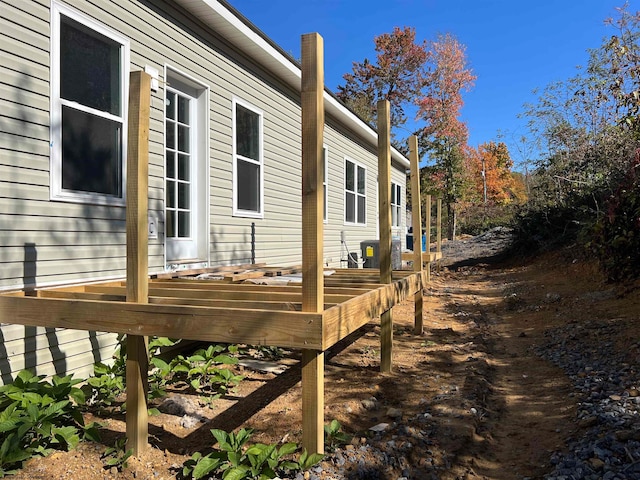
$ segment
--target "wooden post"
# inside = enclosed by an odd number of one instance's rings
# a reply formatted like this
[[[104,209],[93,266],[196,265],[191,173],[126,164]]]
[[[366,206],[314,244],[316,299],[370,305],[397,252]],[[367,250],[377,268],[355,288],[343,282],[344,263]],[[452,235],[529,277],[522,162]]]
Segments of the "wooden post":
[[[432,206],[432,200],[431,195],[426,195],[426,218],[425,225],[426,223],[425,234],[425,249],[427,256],[427,281],[430,282],[431,280],[431,258],[430,254],[431,252],[430,248],[431,240],[431,230],[432,218],[431,214]]]
[[[436,231],[437,239],[436,252],[441,254],[442,248],[442,199],[438,197],[437,201],[436,222],[436,226],[437,230]],[[436,262],[437,270],[440,271],[441,267],[441,261],[439,257]]]
[[[324,121],[324,87],[323,38],[316,33],[304,34],[301,41],[302,65],[301,103],[302,107],[302,268],[303,277],[302,288],[302,311],[320,313],[324,311],[323,239],[323,211],[324,207],[323,180],[324,161],[322,153]],[[313,350],[302,350],[302,387],[303,447],[310,453],[324,453],[324,352]]]
[[[379,225],[380,237],[379,242],[380,264],[380,284],[391,284],[392,278],[391,249],[392,245],[391,230],[391,208],[390,204],[391,190],[391,161],[390,120],[390,103],[386,100],[381,100],[377,102],[378,152],[378,188],[379,210]],[[392,310],[390,309],[381,313],[381,358],[380,369],[384,372],[390,372],[392,368],[393,338],[393,325]]]
[[[148,303],[148,177],[149,131],[151,76],[141,71],[135,71],[130,73],[130,80],[127,164],[126,228],[127,248],[127,302]],[[127,449],[131,448],[135,456],[139,455],[147,448],[148,432],[147,391],[148,357],[145,337],[128,335],[126,339],[127,358],[126,365],[126,421]]]
[[[413,135],[409,139],[410,176],[412,203],[412,228],[414,237],[413,258],[413,268],[414,272],[422,272],[423,268],[421,238],[421,207],[420,174],[418,152],[418,141],[417,136]],[[414,295],[415,314],[414,321],[414,333],[421,335],[423,332],[423,297],[422,290]]]

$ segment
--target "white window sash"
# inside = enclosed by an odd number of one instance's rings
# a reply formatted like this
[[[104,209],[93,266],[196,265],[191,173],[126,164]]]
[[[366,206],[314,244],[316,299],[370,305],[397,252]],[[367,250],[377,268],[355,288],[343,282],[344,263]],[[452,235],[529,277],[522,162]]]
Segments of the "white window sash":
[[[366,203],[367,195],[366,181],[367,175],[367,168],[363,165],[349,158],[345,158],[344,179],[344,220],[344,225],[363,226],[367,226],[367,220]],[[354,222],[347,221],[347,194],[352,194],[354,197],[354,213],[353,211]],[[349,168],[353,168],[354,190],[347,189],[346,183],[347,171]],[[365,202],[365,209],[364,213],[365,217],[364,222],[359,222],[358,209],[359,198],[363,198]],[[364,185],[362,185],[364,193],[359,193],[358,172],[359,167],[364,170]]]
[[[263,128],[264,116],[263,111],[244,101],[235,97],[232,101],[232,127],[233,133],[232,138],[233,146],[233,168],[232,166],[233,184],[232,192],[233,198],[233,216],[252,218],[264,218],[264,155]],[[259,146],[258,159],[252,159],[244,156],[237,153],[236,105],[240,105],[259,116],[258,128],[259,142]],[[240,209],[238,206],[238,195],[240,187],[237,182],[238,166],[238,159],[254,165],[258,166],[259,170],[259,196],[258,194],[259,207],[258,211]]]
[[[86,15],[54,0],[51,10],[51,37],[50,68],[51,74],[50,97],[50,199],[78,203],[88,203],[102,205],[124,206],[126,202],[126,163],[128,103],[130,52],[130,43],[128,38],[113,30],[97,22]],[[86,106],[73,101],[64,100],[60,96],[61,79],[60,74],[60,40],[61,20],[62,16],[68,17],[89,29],[120,44],[121,48],[120,67],[120,108],[121,116],[115,115]],[[122,139],[120,147],[121,193],[119,197],[99,193],[71,191],[62,189],[62,110],[63,106],[87,113],[103,119],[108,119],[121,124],[122,132]]]

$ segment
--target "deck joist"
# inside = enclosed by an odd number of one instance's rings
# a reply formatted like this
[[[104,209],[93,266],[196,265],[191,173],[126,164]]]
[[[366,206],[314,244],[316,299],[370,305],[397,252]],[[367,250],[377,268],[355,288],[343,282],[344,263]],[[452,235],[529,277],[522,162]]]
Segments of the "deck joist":
[[[25,293],[0,296],[0,316],[5,322],[24,325],[87,330],[144,336],[162,336],[212,342],[278,346],[286,348],[324,350],[405,299],[420,291],[427,284],[424,275],[401,271],[395,272],[393,283],[386,285],[374,283],[379,274],[378,270],[346,270],[335,272],[325,288],[325,309],[320,313],[301,312],[302,291],[300,285],[282,285],[229,284],[222,281],[173,279],[150,280],[148,286],[148,303],[126,302],[126,281],[43,289]]]

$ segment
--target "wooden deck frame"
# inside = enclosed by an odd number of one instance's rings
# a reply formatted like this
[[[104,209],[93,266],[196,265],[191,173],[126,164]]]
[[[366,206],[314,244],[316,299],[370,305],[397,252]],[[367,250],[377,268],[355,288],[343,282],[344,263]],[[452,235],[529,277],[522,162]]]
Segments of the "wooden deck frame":
[[[436,226],[436,251],[431,251],[432,206],[432,196],[427,194],[425,197],[425,203],[426,209],[425,214],[426,218],[425,225],[426,245],[427,251],[422,252],[422,264],[426,265],[427,275],[427,281],[430,281],[430,271],[431,263],[438,262],[437,267],[439,269],[439,262],[442,258],[442,228],[441,221],[442,201],[439,197],[436,201],[436,206],[437,210],[435,226]],[[415,233],[414,235],[414,252],[402,252],[402,261],[414,261],[414,272],[415,270],[415,262],[420,258],[417,253],[421,250],[421,236],[416,239]],[[419,233],[422,229],[420,225],[421,217],[417,221],[413,219],[413,229],[417,228]],[[412,182],[412,189],[417,188],[418,195],[420,193],[419,184],[414,188]],[[421,205],[417,205],[418,213]],[[415,249],[415,245],[419,245],[419,249]]]
[[[127,281],[38,289],[33,292],[8,292],[0,295],[0,322],[34,326],[108,332],[127,334],[129,360],[127,364],[127,443],[137,456],[147,448],[148,422],[145,390],[147,358],[145,337],[160,336],[214,342],[277,346],[302,350],[303,446],[310,452],[323,453],[324,389],[324,352],[335,344],[373,319],[389,314],[381,341],[385,351],[381,369],[391,368],[392,326],[390,313],[393,306],[406,299],[420,294],[428,282],[424,270],[414,272],[392,271],[390,255],[383,256],[380,270],[337,269],[325,279],[322,266],[322,135],[324,121],[322,69],[322,38],[316,34],[303,35],[302,135],[303,139],[303,277],[301,285],[276,286],[234,285],[231,292],[223,281],[184,282],[180,277],[151,279],[147,276],[147,226],[148,112],[149,76],[142,72],[132,72],[130,115],[136,115],[136,119],[130,119],[127,197]],[[388,161],[388,145],[379,149],[380,163]],[[388,171],[380,181],[391,186]],[[382,199],[385,210],[390,201]]]

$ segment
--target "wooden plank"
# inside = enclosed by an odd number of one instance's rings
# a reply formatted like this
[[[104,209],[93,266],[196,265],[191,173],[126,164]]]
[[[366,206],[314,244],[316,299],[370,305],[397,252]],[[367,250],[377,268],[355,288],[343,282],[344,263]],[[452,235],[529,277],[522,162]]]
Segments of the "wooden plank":
[[[302,302],[302,292],[283,292],[279,293],[270,291],[250,291],[244,292],[239,290],[231,291],[221,291],[190,289],[177,289],[150,287],[148,295],[160,297],[172,297],[188,299],[221,300],[237,300],[249,302],[272,301],[297,303]],[[121,295],[125,291],[125,287],[114,287],[94,286],[88,285],[85,291],[93,293],[100,293],[112,295]],[[358,294],[325,294],[324,299],[324,303],[339,303],[350,299],[364,292],[358,290]]]
[[[435,261],[442,258],[442,254],[437,252],[422,252],[422,262],[427,264]],[[414,261],[414,252],[403,252],[401,255],[403,261]]]
[[[227,308],[296,311],[301,311],[301,302],[258,301],[248,302],[244,300],[197,299],[191,298],[169,297],[161,297],[149,296],[148,301],[153,304],[205,306],[209,307]],[[77,299],[107,301],[125,301],[125,295],[113,295],[97,293],[62,291],[57,291],[38,291],[39,297],[46,298],[56,298]],[[325,304],[325,309],[333,306],[336,304]]]
[[[431,232],[432,218],[431,214],[432,210],[432,200],[431,195],[427,195],[426,198],[426,246],[426,250],[429,254],[429,258],[427,261],[427,278],[430,283],[431,267],[431,262],[433,261],[430,256],[431,250]]]
[[[130,75],[127,169],[126,230],[127,242],[127,302],[142,304],[147,303],[148,293],[148,174],[150,99],[151,77],[143,71],[134,71]],[[148,447],[148,415],[147,411],[148,367],[147,340],[141,336],[128,334],[126,340],[127,357],[126,364],[126,418],[127,448],[132,449],[135,456],[141,455]]]
[[[245,281],[243,280],[254,278],[260,278],[265,276],[264,272],[258,271],[251,271],[247,272],[235,273],[229,274],[225,274],[222,279],[226,282],[232,282],[230,283]]]
[[[323,214],[324,208],[323,181],[324,159],[322,154],[323,146],[324,111],[323,95],[324,89],[323,54],[323,38],[315,33],[302,36],[302,80],[301,91],[302,113],[302,239],[303,307],[304,311],[321,312],[323,292]]]
[[[302,351],[302,392],[303,446],[307,451],[319,453],[323,453],[324,447],[324,352],[306,349]]]
[[[365,324],[385,311],[421,290],[425,284],[424,272],[412,274],[391,284],[383,286],[379,288],[332,307],[324,312],[323,333],[323,345],[325,349],[329,348],[341,339],[354,332]]]
[[[126,302],[111,302],[11,296],[0,295],[0,317],[6,323],[35,326],[67,328],[145,336],[162,336],[214,342],[278,346],[288,348],[305,348],[322,350],[322,314],[287,311],[283,311],[274,316],[273,310],[220,308],[180,305],[141,304]]]
[[[262,263],[258,264],[252,264],[230,265],[208,267],[193,269],[188,269],[162,273],[153,275],[151,278],[156,279],[169,279],[212,273],[234,272],[239,273],[251,268],[255,269],[264,267],[267,264]]]
[[[302,308],[304,312],[321,313],[324,305],[323,246],[323,220],[324,206],[323,183],[324,159],[322,153],[323,147],[324,113],[324,85],[323,38],[316,33],[302,35],[301,43],[302,63],[301,96],[302,118],[302,272],[303,276],[302,291]],[[302,398],[303,447],[310,453],[324,453],[324,353],[305,348],[302,353],[303,360],[302,371]]]
[[[360,278],[366,278],[371,276],[379,278],[379,269],[369,268],[367,269],[330,269],[330,271],[334,273],[329,278],[334,276]],[[413,272],[406,270],[394,270],[392,273],[393,279],[412,275]]]
[[[423,269],[423,259],[421,243],[421,225],[422,221],[421,212],[421,204],[422,200],[420,188],[420,174],[418,152],[418,137],[414,135],[409,138],[410,176],[412,203],[412,226],[414,242],[412,259],[413,263],[413,271],[420,273]],[[421,335],[423,332],[423,303],[422,290],[414,295],[414,333]]]
[[[441,255],[442,247],[442,199],[438,197],[437,201],[436,218],[436,233],[437,239],[436,248],[436,252]],[[439,272],[441,268],[441,262],[437,261],[437,268]]]
[[[185,281],[177,280],[153,282],[150,283],[150,288],[157,288],[183,290],[228,291],[236,292],[281,293],[289,293],[302,294],[302,287],[298,284],[292,285],[288,284],[284,285],[263,285],[250,283],[232,284],[215,282],[204,280],[183,280]],[[330,288],[325,288],[325,294],[358,295],[368,290],[379,287],[380,283],[372,286],[353,284],[343,282]]]
[[[390,105],[388,100],[381,100],[377,102],[378,152],[378,184],[380,251],[380,283],[389,285],[392,281],[391,248],[391,208],[390,204],[391,190],[391,164],[390,115]],[[380,319],[381,323],[380,339],[381,350],[380,371],[389,373],[392,369],[393,339],[393,324],[392,309],[382,312]]]
[[[265,276],[271,277],[276,276],[288,275],[300,272],[302,268],[301,266],[293,266],[289,267],[269,267],[265,268]]]

